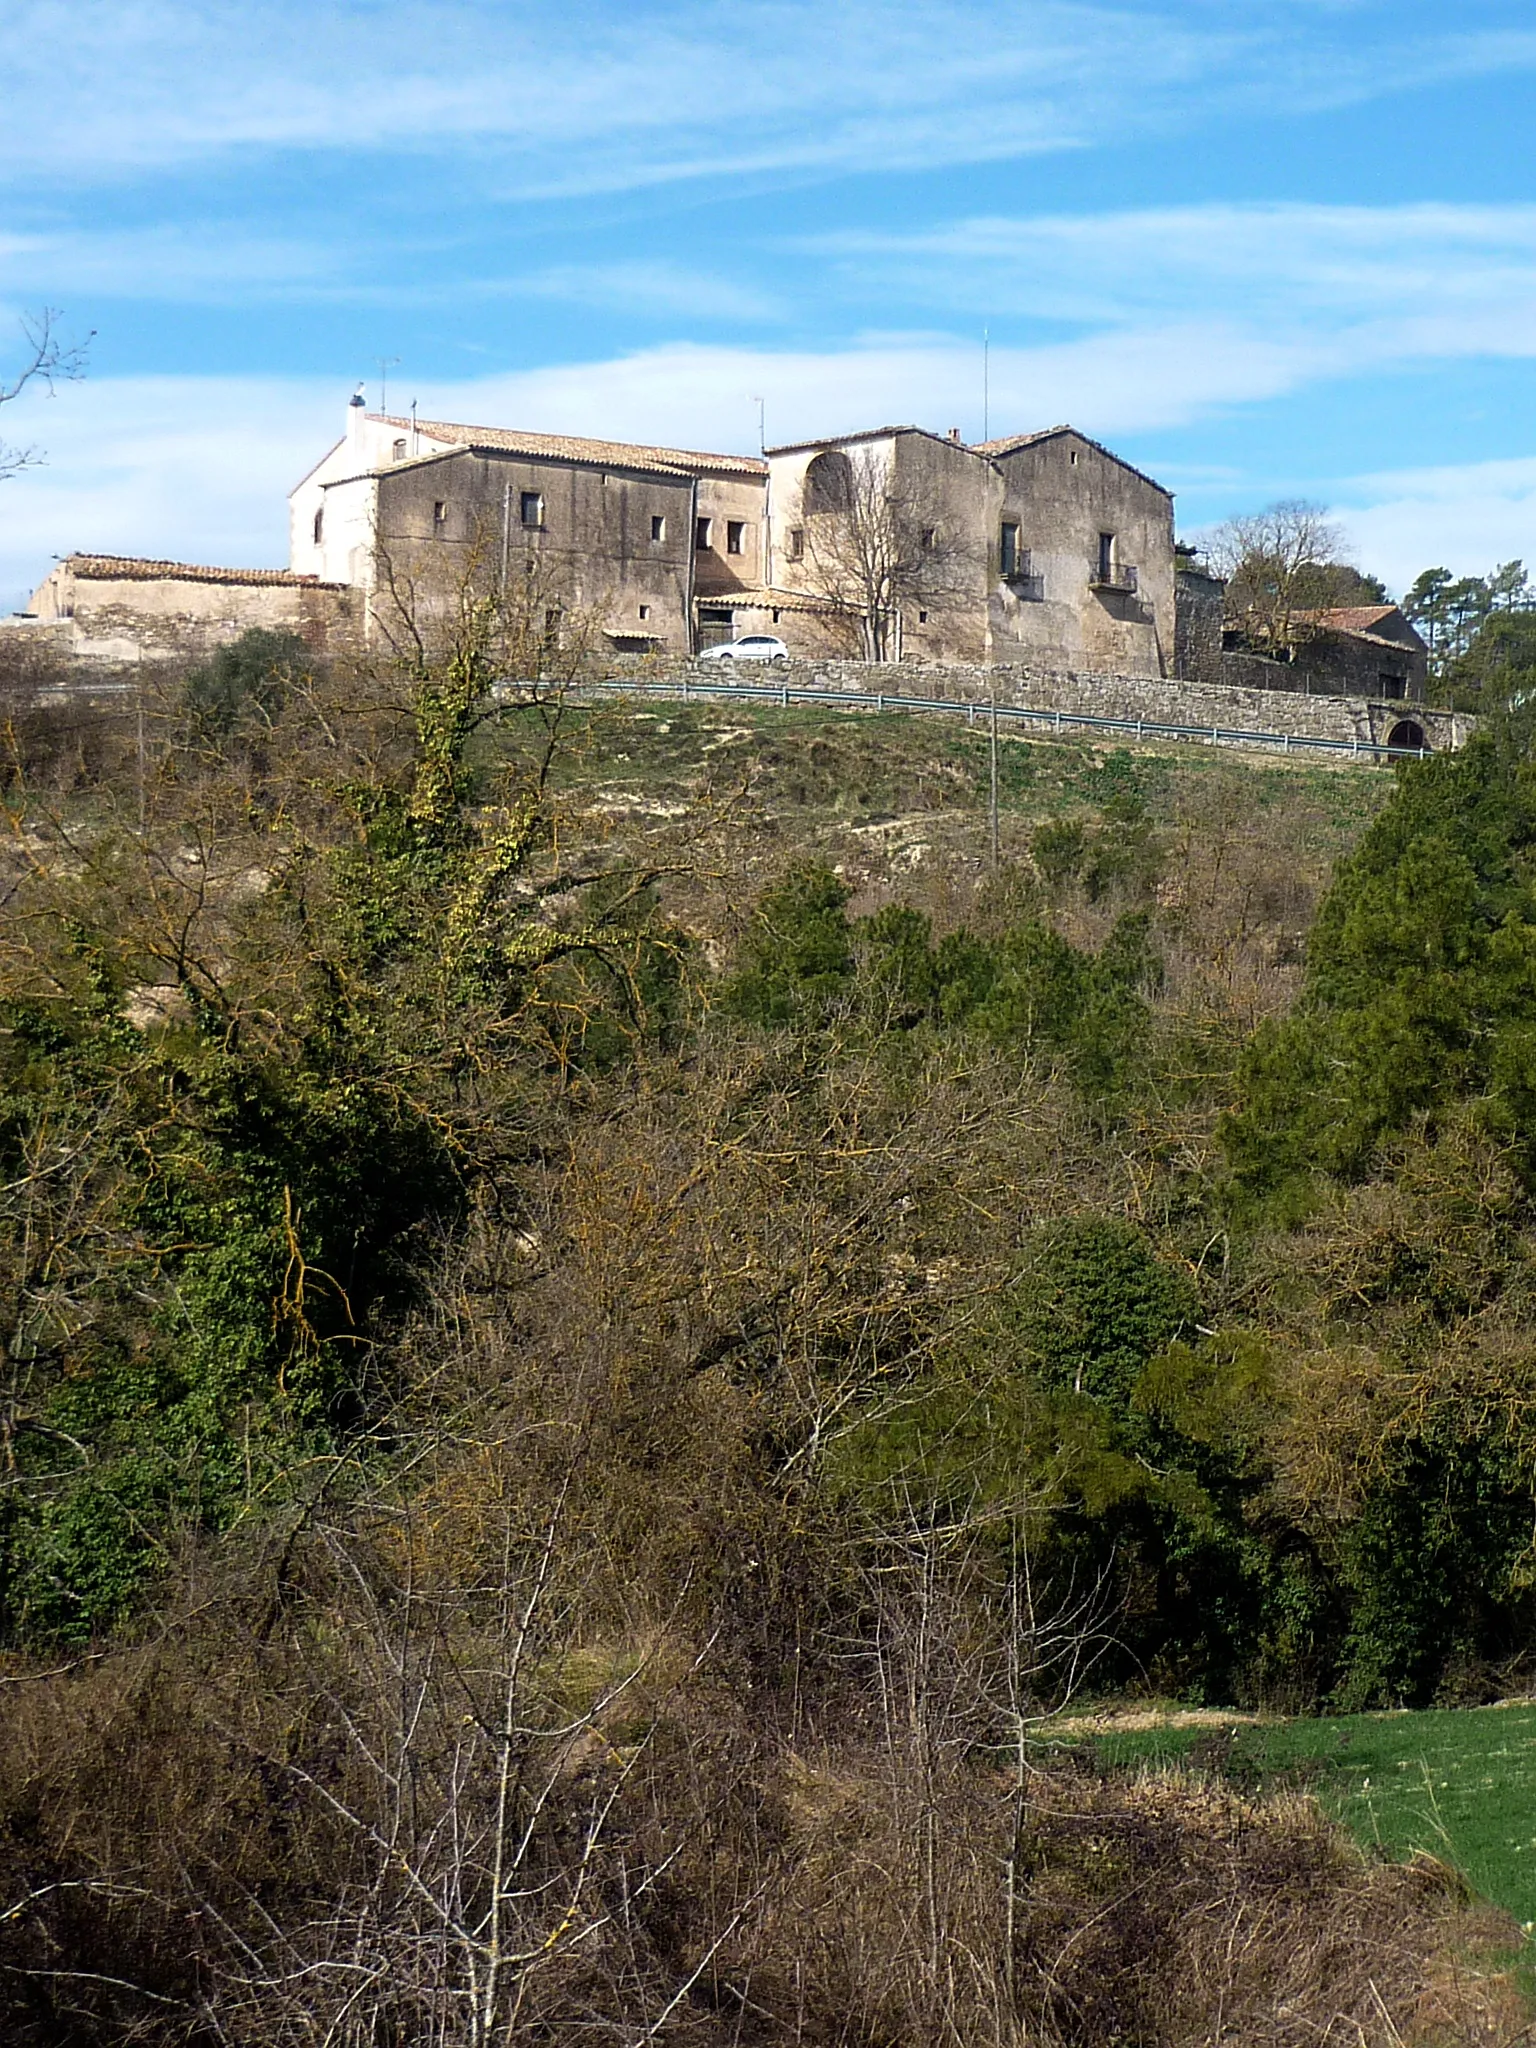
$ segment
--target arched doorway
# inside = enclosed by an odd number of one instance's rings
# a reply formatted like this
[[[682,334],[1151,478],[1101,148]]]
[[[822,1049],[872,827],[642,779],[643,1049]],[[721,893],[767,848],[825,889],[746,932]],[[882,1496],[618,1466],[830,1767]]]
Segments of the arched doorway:
[[[1386,743],[1389,748],[1409,750],[1427,750],[1427,741],[1423,727],[1416,720],[1404,719],[1395,723],[1388,733]]]

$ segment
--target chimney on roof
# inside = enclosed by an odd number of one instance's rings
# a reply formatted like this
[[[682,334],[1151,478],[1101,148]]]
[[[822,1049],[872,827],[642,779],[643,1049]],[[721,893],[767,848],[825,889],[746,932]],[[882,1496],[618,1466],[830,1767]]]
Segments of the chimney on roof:
[[[360,454],[362,449],[365,414],[365,403],[363,393],[363,387],[360,383],[355,389],[347,408],[346,441],[348,449]]]
[[[952,444],[960,445],[960,430],[957,426],[953,426],[949,429],[948,438]]]

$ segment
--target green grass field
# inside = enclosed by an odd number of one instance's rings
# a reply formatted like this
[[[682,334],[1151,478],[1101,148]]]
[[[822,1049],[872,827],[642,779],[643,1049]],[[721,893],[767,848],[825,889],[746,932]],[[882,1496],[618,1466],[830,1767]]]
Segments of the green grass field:
[[[1366,1847],[1377,1846],[1396,1859],[1423,1849],[1455,1865],[1478,1893],[1511,1913],[1530,1932],[1536,1925],[1536,1704],[1504,1707],[1377,1714],[1212,1728],[1172,1725],[1100,1734],[1091,1738],[1106,1762],[1183,1761],[1210,1767],[1243,1784],[1259,1787],[1292,1784],[1312,1791]]]

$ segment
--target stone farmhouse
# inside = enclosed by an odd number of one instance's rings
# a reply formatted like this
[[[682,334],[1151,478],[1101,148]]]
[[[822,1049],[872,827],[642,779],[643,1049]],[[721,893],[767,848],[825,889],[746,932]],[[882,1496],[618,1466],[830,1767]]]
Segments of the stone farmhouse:
[[[1100,445],[1066,426],[972,446],[907,425],[740,456],[371,414],[358,397],[347,408],[345,433],[291,492],[289,568],[248,570],[72,554],[44,579],[21,622],[48,630],[70,654],[114,663],[205,650],[256,624],[298,631],[319,648],[363,643],[387,629],[386,611],[404,588],[419,606],[445,602],[466,576],[494,579],[536,571],[548,630],[579,614],[614,652],[682,656],[748,631],[776,632],[796,655],[977,664],[1020,662],[1155,677],[1173,673],[1175,572],[1171,494]]]
[[[1395,606],[1360,607],[1297,617],[1285,659],[1236,641],[1224,617],[1224,585],[1174,542],[1172,494],[1097,442],[1066,425],[971,445],[912,426],[894,426],[736,455],[372,414],[354,397],[340,438],[291,492],[289,568],[245,570],[77,553],[55,566],[17,623],[77,657],[115,664],[206,651],[255,625],[297,632],[321,651],[387,640],[402,600],[427,620],[469,581],[523,579],[543,613],[539,629],[558,634],[579,618],[612,653],[678,658],[747,633],[775,633],[794,656],[1066,673],[1423,702],[1427,650]]]

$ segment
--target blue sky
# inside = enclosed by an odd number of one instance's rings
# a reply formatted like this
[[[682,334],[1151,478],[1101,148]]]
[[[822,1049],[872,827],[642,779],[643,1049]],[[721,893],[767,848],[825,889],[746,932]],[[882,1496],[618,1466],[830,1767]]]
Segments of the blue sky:
[[[375,404],[386,357],[391,409],[522,426],[753,450],[761,400],[770,442],[900,419],[982,433],[982,329],[989,329],[992,433],[1072,420],[1175,488],[1185,532],[1280,496],[1309,495],[1335,508],[1361,561],[1399,588],[1430,561],[1469,571],[1536,550],[1536,11],[1527,0],[1109,0],[968,0],[574,0],[542,8],[502,1],[0,0],[0,369],[22,312],[49,303],[95,335],[88,380],[0,409],[0,439],[46,448],[49,464],[0,484],[0,607],[18,603],[55,555],[75,547],[265,565],[286,559],[285,491],[334,438],[357,379]]]

